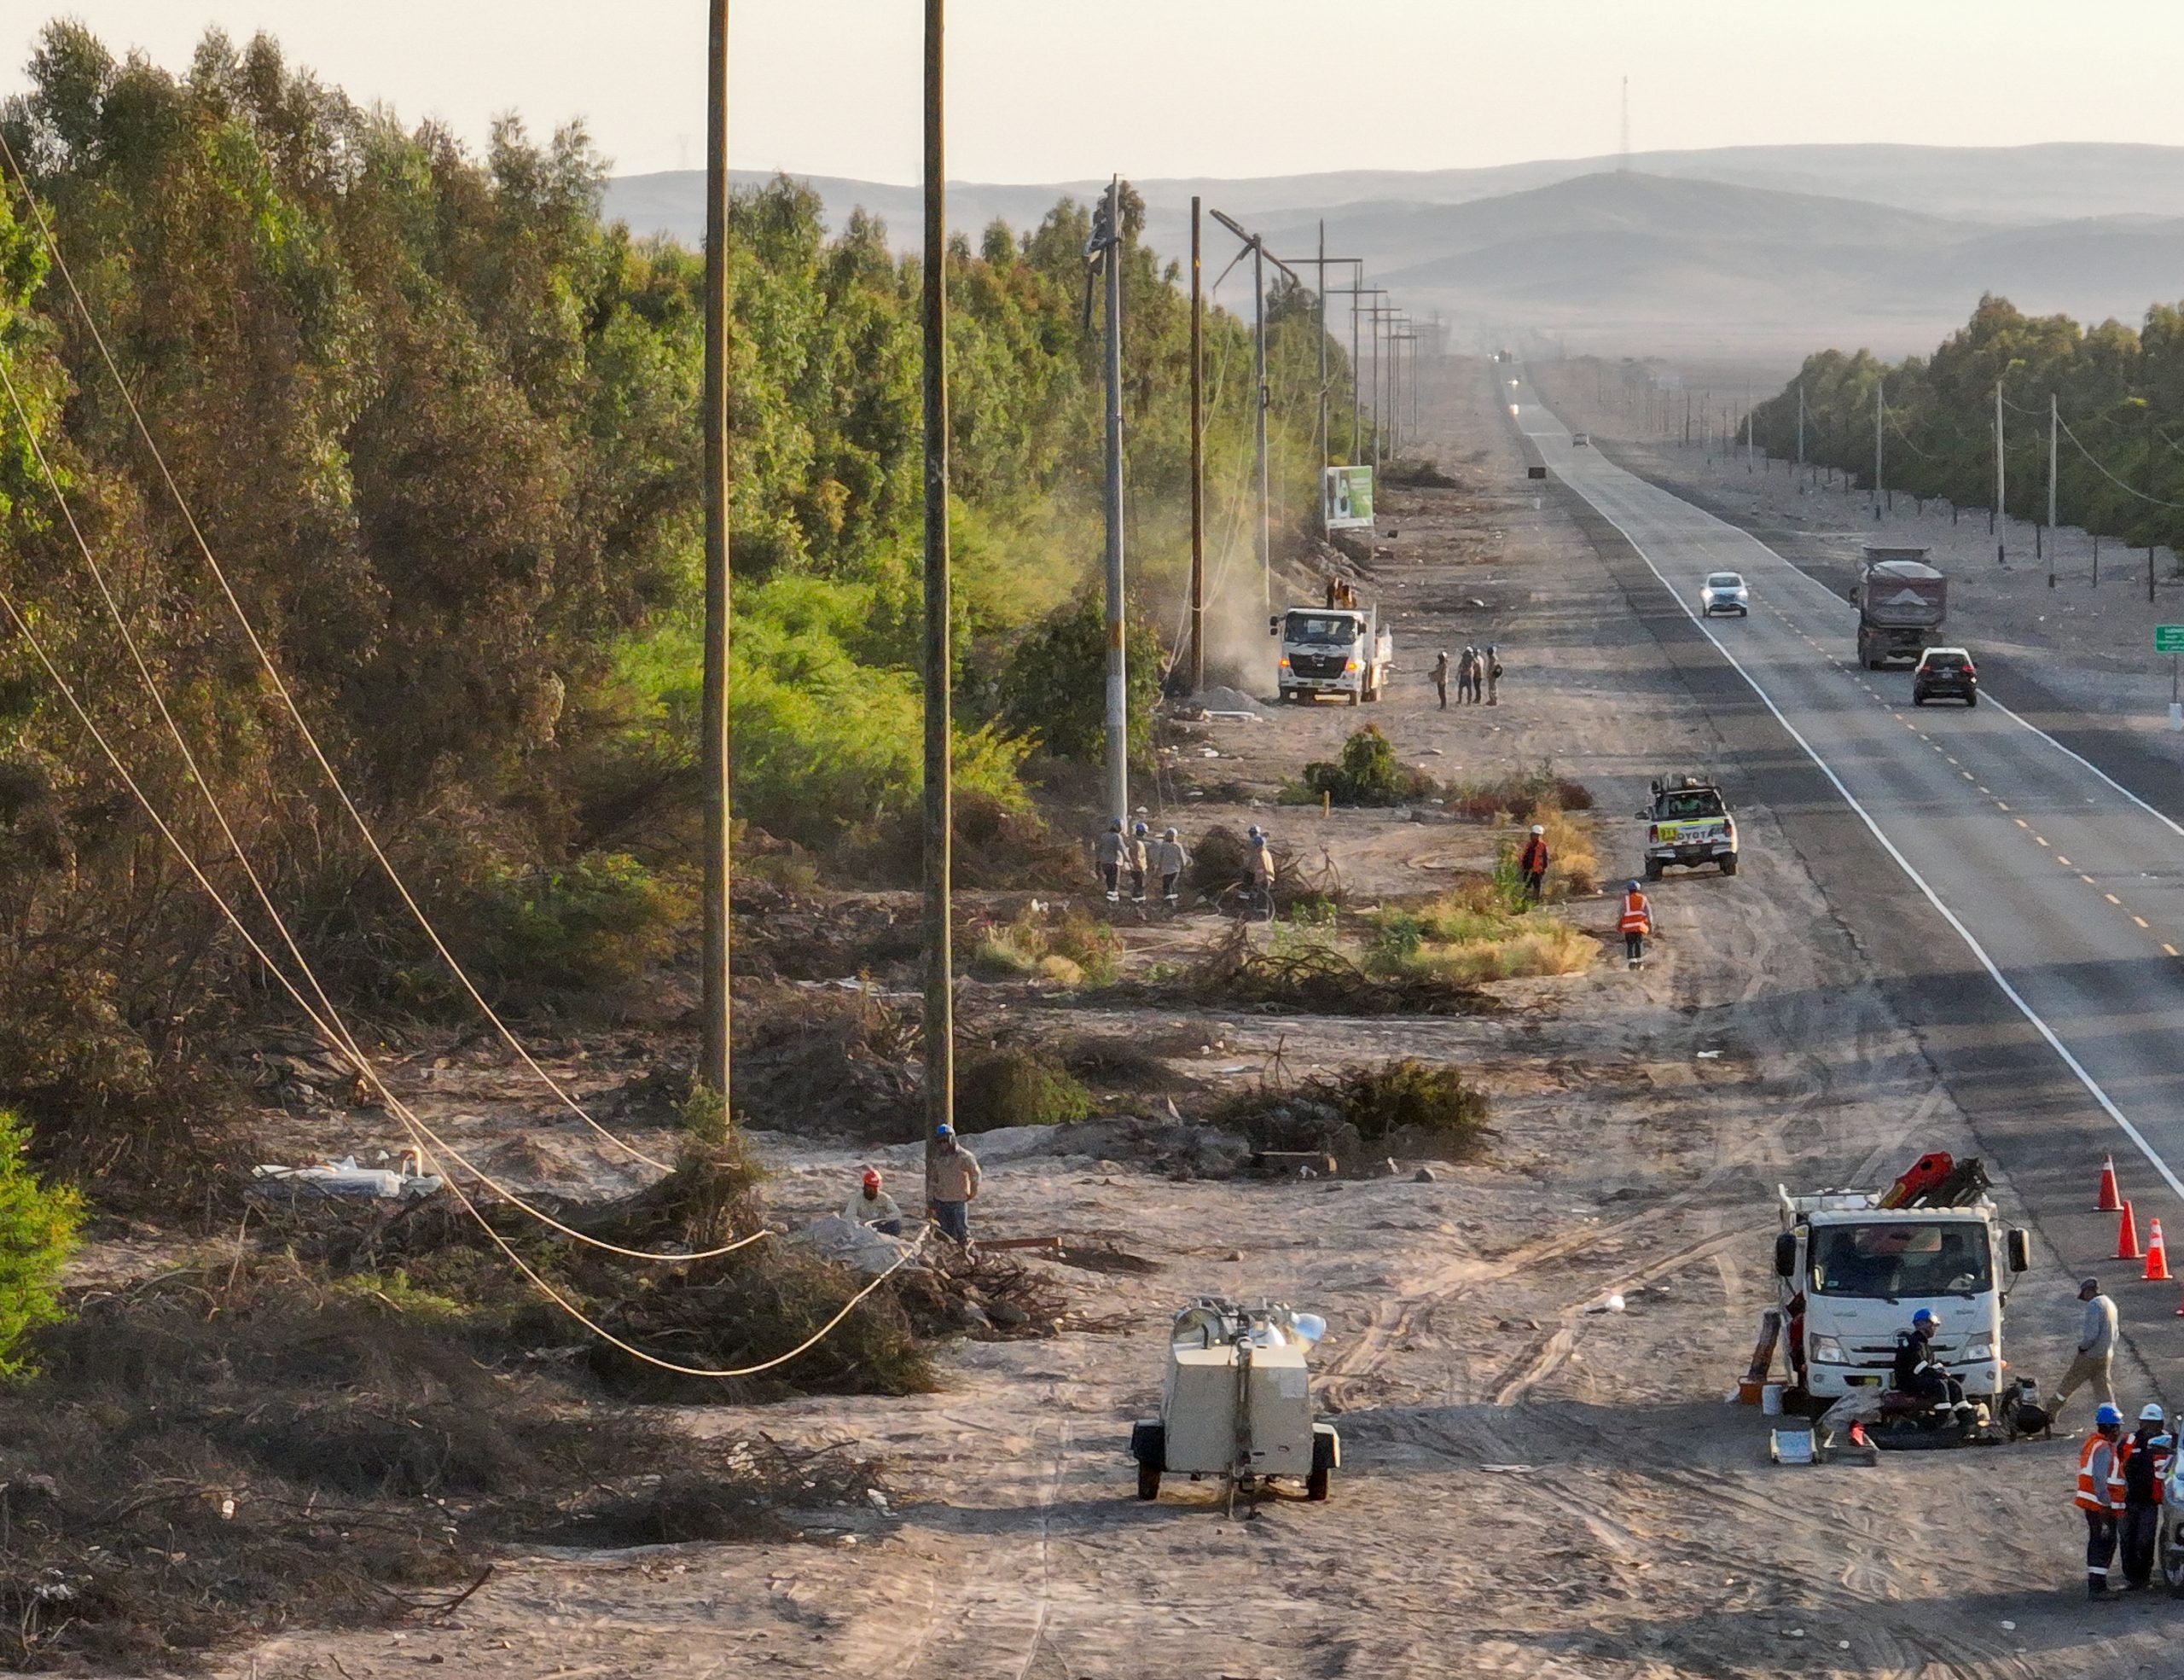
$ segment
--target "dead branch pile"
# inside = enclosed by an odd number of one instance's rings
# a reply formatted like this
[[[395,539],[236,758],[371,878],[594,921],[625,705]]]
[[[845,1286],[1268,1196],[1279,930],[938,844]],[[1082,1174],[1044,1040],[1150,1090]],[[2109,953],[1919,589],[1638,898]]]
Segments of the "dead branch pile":
[[[1467,1015],[1502,1013],[1507,1007],[1488,993],[1426,974],[1373,976],[1331,945],[1303,942],[1292,948],[1260,948],[1247,925],[1239,922],[1199,960],[1171,980],[1118,989],[1154,1001],[1252,1006],[1264,1011],[1356,1016],[1400,1014]]]
[[[1052,1279],[1006,1253],[976,1252],[969,1257],[951,1244],[928,1247],[929,1265],[897,1275],[898,1295],[915,1327],[928,1337],[965,1333],[978,1340],[1024,1340],[1051,1337],[1060,1330],[1067,1308],[1064,1293]]]

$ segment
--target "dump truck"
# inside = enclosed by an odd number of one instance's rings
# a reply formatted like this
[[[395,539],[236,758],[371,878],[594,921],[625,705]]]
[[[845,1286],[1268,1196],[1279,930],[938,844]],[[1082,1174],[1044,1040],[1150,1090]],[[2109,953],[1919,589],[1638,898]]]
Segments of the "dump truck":
[[[1940,1323],[1931,1345],[1944,1366],[1962,1382],[1967,1400],[1992,1404],[2004,1387],[2004,1307],[2011,1284],[2029,1265],[2029,1236],[2023,1229],[2003,1229],[1978,1163],[1930,1154],[1886,1192],[1828,1189],[1795,1195],[1778,1185],[1780,1229],[1775,1240],[1774,1266],[1791,1368],[1815,1408],[1864,1388],[1890,1389],[1897,1337],[1921,1307],[1933,1311]]]
[[[1200,1297],[1175,1314],[1169,1335],[1159,1417],[1134,1424],[1129,1448],[1138,1466],[1138,1497],[1156,1500],[1165,1474],[1222,1479],[1231,1506],[1237,1491],[1254,1489],[1275,1477],[1299,1479],[1310,1500],[1326,1500],[1340,1457],[1339,1437],[1333,1425],[1314,1420],[1310,1401],[1309,1351],[1325,1334],[1324,1320],[1270,1301],[1248,1307],[1216,1297]]]
[[[1845,595],[1858,609],[1857,654],[1863,668],[1878,669],[1897,659],[1916,663],[1926,648],[1938,642],[1947,618],[1947,579],[1943,573],[1926,562],[1931,548],[1865,545],[1859,580]]]
[[[1648,881],[1659,881],[1668,866],[1696,867],[1716,864],[1724,875],[1734,875],[1738,869],[1739,840],[1735,823],[1724,797],[1711,776],[1679,772],[1658,777],[1650,783],[1651,804],[1635,814],[1646,826],[1644,873]]]
[[[1338,695],[1351,705],[1383,698],[1392,662],[1391,634],[1377,625],[1377,607],[1336,606],[1295,606],[1269,618],[1269,632],[1281,639],[1277,687],[1281,700],[1310,703],[1321,694]]]

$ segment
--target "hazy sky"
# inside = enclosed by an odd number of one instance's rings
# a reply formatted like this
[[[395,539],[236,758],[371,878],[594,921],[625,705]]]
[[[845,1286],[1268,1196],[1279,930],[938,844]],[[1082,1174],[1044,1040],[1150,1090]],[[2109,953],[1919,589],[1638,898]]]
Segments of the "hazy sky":
[[[2175,68],[2184,57],[2184,3],[2157,0],[1846,0],[1799,6],[1771,0],[950,0],[950,175],[967,180],[1042,182],[1107,176],[1248,175],[1355,167],[1431,169],[1614,151],[1620,78],[1629,75],[1635,148],[1848,140],[2001,145],[2059,139],[2178,142]],[[698,166],[703,148],[704,0],[80,0],[67,9],[107,38],[177,68],[208,24],[240,37],[270,28],[291,55],[358,98],[389,101],[407,120],[437,115],[473,140],[497,113],[518,110],[540,131],[580,114],[621,173]],[[916,178],[921,0],[733,0],[732,131],[736,165],[905,182]],[[45,8],[39,0],[10,0],[0,12],[1,85],[12,91]]]

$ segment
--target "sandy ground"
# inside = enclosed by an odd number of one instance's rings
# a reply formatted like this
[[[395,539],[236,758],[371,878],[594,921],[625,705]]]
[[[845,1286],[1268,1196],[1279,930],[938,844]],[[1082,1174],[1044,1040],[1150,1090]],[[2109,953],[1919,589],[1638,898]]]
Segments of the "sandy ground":
[[[967,1343],[944,1354],[938,1393],[692,1411],[695,1429],[851,1442],[885,1462],[890,1512],[815,1514],[804,1543],[514,1557],[448,1622],[394,1631],[282,1636],[232,1660],[229,1675],[387,1680],[429,1665],[449,1675],[594,1677],[1310,1677],[2050,1676],[2173,1672],[2154,1604],[2083,1605],[2068,1442],[1793,1470],[1769,1466],[1757,1413],[1725,1404],[1767,1300],[1775,1183],[1882,1182],[1922,1149],[1975,1152],[1963,1123],[1763,809],[1745,809],[1740,877],[1673,876],[1653,894],[1664,928],[1650,967],[1508,985],[1509,1014],[1450,1020],[1342,1020],[1208,1011],[1187,1069],[1213,1080],[1254,1075],[1278,1050],[1292,1070],[1404,1053],[1457,1061],[1494,1095],[1496,1142],[1478,1161],[1347,1182],[1181,1181],[1139,1166],[996,1150],[977,1217],[986,1235],[1095,1230],[1160,1266],[1144,1277],[1055,1269],[1077,1316],[1118,1327],[1040,1342]],[[1408,759],[1467,778],[1548,758],[1600,793],[1603,861],[1629,856],[1629,811],[1649,773],[1711,757],[1715,744],[1582,536],[1529,491],[1482,369],[1459,363],[1432,416],[1444,462],[1477,488],[1392,497],[1385,583],[1405,669],[1376,712],[1286,710],[1212,732],[1224,758],[1178,769],[1264,788],[1374,715]],[[1345,1462],[1326,1506],[1282,1497],[1228,1521],[1211,1485],[1175,1485],[1153,1506],[1134,1499],[1127,1427],[1153,1407],[1168,1314],[1205,1292],[1285,1299],[1328,1317],[1316,1392],[1344,1431]],[[1360,893],[1425,889],[1491,840],[1446,824],[1196,802],[1167,788],[1185,827],[1256,814],[1287,848],[1325,848]],[[1508,669],[1501,706],[1435,711],[1419,650],[1494,640]],[[2011,1320],[2018,1361],[2054,1372],[2077,1306],[2050,1258],[2039,1256]],[[830,1210],[864,1157],[766,1136],[785,1212]],[[1153,1032],[1174,1018],[1085,1007],[1066,1024]],[[586,1148],[542,1118],[530,1147],[548,1166]],[[1132,933],[1147,953],[1190,936],[1181,923]],[[1594,900],[1571,914],[1605,930],[1609,907]],[[1629,1311],[1593,1311],[1614,1290]]]

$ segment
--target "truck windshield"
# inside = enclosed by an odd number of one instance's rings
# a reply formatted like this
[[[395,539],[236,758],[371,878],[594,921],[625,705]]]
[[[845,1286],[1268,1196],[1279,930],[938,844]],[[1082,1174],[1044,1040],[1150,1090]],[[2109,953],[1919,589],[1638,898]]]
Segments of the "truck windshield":
[[[1285,638],[1293,642],[1345,645],[1354,642],[1358,632],[1357,621],[1351,618],[1324,614],[1292,613],[1287,619]]]
[[[1674,793],[1667,794],[1662,799],[1660,816],[1667,819],[1688,820],[1720,817],[1722,813],[1722,806],[1719,793],[1711,791]]]
[[[1809,1243],[1809,1289],[1815,1293],[1873,1299],[1979,1293],[1991,1288],[1991,1267],[1986,1229],[1973,1222],[1905,1221],[1823,1226],[1812,1230]]]

